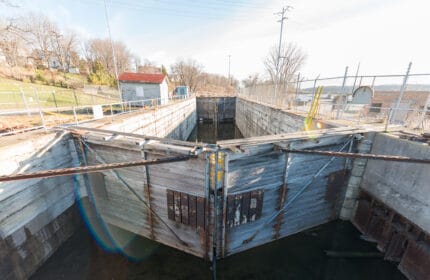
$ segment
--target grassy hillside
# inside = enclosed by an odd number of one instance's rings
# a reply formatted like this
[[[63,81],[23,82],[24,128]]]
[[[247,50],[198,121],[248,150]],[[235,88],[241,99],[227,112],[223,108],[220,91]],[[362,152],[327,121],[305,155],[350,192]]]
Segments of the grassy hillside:
[[[110,99],[109,96],[103,96],[87,94],[80,89],[73,90],[60,87],[51,86],[34,83],[22,82],[15,80],[4,78],[0,78],[0,110],[5,109],[20,109],[25,108],[21,94],[21,90],[23,91],[29,107],[37,107],[36,96],[36,91],[37,93],[42,107],[55,107],[54,92],[58,107],[68,106],[72,106],[76,105],[75,98],[73,93],[75,90],[78,105],[87,105],[117,102],[119,99]]]

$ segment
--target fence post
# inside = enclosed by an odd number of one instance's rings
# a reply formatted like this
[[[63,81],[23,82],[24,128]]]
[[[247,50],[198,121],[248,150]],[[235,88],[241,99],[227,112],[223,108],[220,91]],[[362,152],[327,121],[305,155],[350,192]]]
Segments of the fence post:
[[[298,73],[298,75],[296,85],[296,89],[294,103],[295,106],[294,106],[297,112],[297,100],[299,91],[300,83],[300,73]]]
[[[345,88],[348,72],[348,66],[346,66],[343,81],[341,91],[341,97],[345,97]],[[339,119],[340,115],[340,111],[341,107],[342,106],[344,105],[339,103],[338,105],[337,103],[337,112],[336,119]],[[346,99],[348,98],[345,98],[345,104],[347,100]],[[343,104],[342,100],[340,100],[342,102]]]
[[[22,99],[26,110],[28,116],[32,115],[31,114],[29,110],[28,104],[26,99],[25,97],[24,90],[23,92],[22,87],[19,87],[21,96]]]
[[[72,107],[73,109],[74,118],[76,125],[78,125],[78,120],[76,111],[76,107],[75,106]]]
[[[52,93],[53,98],[57,113],[59,112],[57,101],[56,102],[55,90],[53,90]]]
[[[371,88],[374,89],[375,79],[376,81],[376,76],[374,76],[372,81]]]
[[[73,94],[75,102],[75,106],[78,107],[79,105],[75,90],[73,90]]]
[[[404,77],[403,83],[401,87],[400,93],[393,112],[393,109],[390,114],[389,121],[391,124],[393,117],[395,117],[397,112],[399,109],[401,102],[407,83],[409,76],[410,71],[412,64],[412,62],[410,62],[407,69],[406,73]]]
[[[427,100],[424,106],[422,114],[418,123],[416,129],[418,129],[420,124],[422,125],[422,129],[424,130],[425,129],[424,124],[425,119],[428,111],[428,107],[430,107],[430,93],[428,93]]]
[[[38,94],[36,89],[34,88],[33,87],[33,91],[35,98],[36,102],[37,102],[39,113],[42,123],[43,128],[46,130],[45,120],[43,114],[43,112],[42,112],[40,103]]]
[[[389,109],[389,113],[388,111],[385,127],[384,132],[387,132],[388,131],[388,127],[390,119],[391,113],[392,115],[393,108],[390,107]]]
[[[354,81],[351,93],[352,93],[354,92],[357,80],[360,67],[360,63],[359,61],[357,68]]]

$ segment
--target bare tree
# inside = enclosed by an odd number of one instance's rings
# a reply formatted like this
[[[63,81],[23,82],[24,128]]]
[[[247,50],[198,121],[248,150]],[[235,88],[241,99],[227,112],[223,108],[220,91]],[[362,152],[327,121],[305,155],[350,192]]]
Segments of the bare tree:
[[[20,31],[17,27],[13,18],[9,20],[2,20],[0,23],[0,51],[3,55],[5,59],[7,64],[13,67],[16,66],[22,66],[25,62],[26,50],[25,43],[20,33]]]
[[[110,41],[107,39],[93,39],[86,43],[85,50],[85,55],[88,62],[93,66],[98,62],[102,64],[105,69],[112,75],[114,75],[114,63]],[[132,57],[130,52],[125,45],[121,42],[114,42],[115,51],[118,70],[120,73],[124,71],[129,68]]]
[[[244,87],[251,87],[255,86],[259,83],[261,82],[260,76],[259,73],[255,73],[250,75],[246,78],[247,79],[242,80]]]
[[[288,82],[289,83],[293,81],[294,77],[305,62],[306,56],[303,52],[297,45],[290,43],[289,42],[286,46],[282,46],[280,54],[279,65],[278,64],[278,47],[274,46],[270,49],[269,53],[264,62],[266,70],[269,75],[272,82],[277,84],[281,92],[287,91]]]
[[[186,60],[182,59],[178,59],[176,63],[171,66],[171,72],[174,77],[174,79],[182,85],[188,86],[191,91],[194,93],[201,84],[203,80],[203,66],[193,59],[190,58]]]
[[[22,28],[26,40],[30,45],[33,50],[34,55],[36,59],[41,61],[44,66],[49,68],[52,57],[53,59],[52,50],[52,38],[54,33],[57,28],[56,26],[49,18],[42,14],[35,14],[31,13],[26,18],[22,24]]]
[[[71,31],[63,34],[61,32],[58,28],[54,26],[51,32],[50,40],[52,57],[59,63],[59,69],[67,73],[69,69],[75,62],[76,58],[76,53],[77,37],[75,33]]]

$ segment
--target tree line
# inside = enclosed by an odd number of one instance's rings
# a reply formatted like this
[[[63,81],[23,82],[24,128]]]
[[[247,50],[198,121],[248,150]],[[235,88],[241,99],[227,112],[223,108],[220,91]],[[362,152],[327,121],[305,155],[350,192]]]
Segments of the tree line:
[[[45,15],[31,13],[24,16],[7,20],[3,19],[0,23],[0,53],[2,54],[7,65],[11,67],[26,67],[31,66],[37,69],[55,69],[64,73],[72,72],[74,73],[79,72],[88,75],[89,81],[98,84],[110,84],[115,83],[114,74],[114,68],[111,41],[105,38],[94,38],[86,40],[82,40],[75,32],[69,29],[62,29]],[[129,68],[134,56],[126,46],[121,42],[112,42],[115,51],[117,68],[119,72],[124,71]]]
[[[0,19],[0,54],[2,54],[7,65],[11,67],[26,67],[30,66],[36,69],[55,69],[63,73],[80,73],[86,75],[89,83],[114,86],[116,82],[114,60],[119,74],[131,68],[138,69],[141,64],[139,57],[131,52],[124,43],[116,41],[111,42],[106,38],[94,38],[83,40],[72,30],[62,28],[43,14],[31,13],[21,17],[10,19]],[[277,85],[279,92],[288,92],[287,88],[295,78],[307,57],[297,45],[291,43],[282,46],[279,55],[277,46],[273,46],[269,51],[263,63],[266,71],[263,75],[256,73],[243,80],[241,85],[248,87],[271,83]],[[231,91],[239,86],[240,82],[233,77],[208,73],[204,71],[204,66],[194,59],[179,59],[170,66],[169,79],[176,85],[187,85],[191,91],[216,91],[222,88]],[[145,60],[144,66],[154,66],[150,61]],[[166,69],[163,65],[161,73],[168,74]],[[115,60],[113,56],[112,47],[115,51]]]

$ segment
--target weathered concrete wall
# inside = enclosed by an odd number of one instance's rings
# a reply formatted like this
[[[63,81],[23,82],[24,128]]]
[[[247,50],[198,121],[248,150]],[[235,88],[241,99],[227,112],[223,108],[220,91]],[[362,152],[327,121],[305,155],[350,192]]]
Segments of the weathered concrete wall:
[[[75,181],[72,176],[57,177],[0,183],[0,279],[22,279],[30,276],[75,230],[81,220],[75,208],[75,193],[77,187],[80,191],[81,198],[85,199],[86,193],[81,175],[77,176]],[[72,137],[67,133],[57,133],[41,131],[0,138],[0,176],[20,172],[26,172],[77,166],[79,162]],[[109,118],[87,123],[86,126],[178,139],[187,139],[196,124],[196,111],[195,98],[141,112]]]
[[[191,98],[186,100],[180,101],[167,105],[162,106],[155,109],[150,109],[133,113],[116,116],[113,119],[107,118],[87,123],[82,126],[101,128],[109,130],[147,135],[153,136],[164,137],[181,140],[186,140],[190,135],[196,124],[196,98]]]
[[[71,177],[67,176],[0,183],[0,279],[24,279],[28,277],[74,232],[80,221],[76,209],[72,207],[75,201],[74,190],[74,182]],[[54,133],[34,132],[0,139],[0,174],[5,175],[20,172],[27,172],[76,166],[76,160],[73,141],[68,133]]]
[[[235,118],[236,110],[236,97],[198,97],[196,101],[197,107],[197,115],[199,119],[213,120],[217,120],[218,122],[229,121],[233,120]]]
[[[364,172],[361,188],[396,211],[401,215],[408,219],[428,233],[430,233],[430,191],[429,187],[430,177],[430,169],[428,165],[385,161],[369,161]],[[401,139],[385,134],[378,133],[375,137],[371,152],[375,154],[401,155],[416,158],[430,158],[430,146],[419,143]]]
[[[298,115],[279,109],[278,109],[252,101],[241,98],[237,98],[236,105],[236,124],[244,137],[250,137],[275,134],[296,132],[303,130],[305,117]],[[320,122],[320,128],[331,128],[333,126]],[[316,121],[311,129],[316,129]]]

